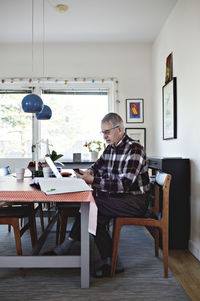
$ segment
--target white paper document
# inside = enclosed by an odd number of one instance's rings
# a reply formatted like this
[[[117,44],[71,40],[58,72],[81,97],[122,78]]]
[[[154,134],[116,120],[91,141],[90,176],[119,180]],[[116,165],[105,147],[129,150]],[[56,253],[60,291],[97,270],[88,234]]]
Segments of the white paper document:
[[[41,190],[48,195],[55,194],[69,193],[74,192],[86,191],[90,191],[93,189],[88,185],[86,184],[84,180],[76,178],[38,178],[38,180]]]

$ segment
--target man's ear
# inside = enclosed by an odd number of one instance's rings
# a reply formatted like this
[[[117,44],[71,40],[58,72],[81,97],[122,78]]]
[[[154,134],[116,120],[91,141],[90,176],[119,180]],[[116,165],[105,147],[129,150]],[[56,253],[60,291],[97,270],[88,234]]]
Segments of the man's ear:
[[[123,128],[119,127],[118,129],[119,129],[120,134],[123,133]]]

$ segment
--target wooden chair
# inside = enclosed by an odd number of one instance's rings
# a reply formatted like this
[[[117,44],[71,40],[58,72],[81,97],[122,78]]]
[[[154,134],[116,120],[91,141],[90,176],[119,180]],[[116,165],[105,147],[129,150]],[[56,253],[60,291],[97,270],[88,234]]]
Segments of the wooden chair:
[[[11,226],[13,227],[16,246],[17,252],[18,255],[22,255],[21,237],[25,232],[26,230],[30,229],[32,247],[34,247],[37,241],[37,231],[36,226],[35,215],[38,209],[41,211],[41,204],[35,207],[34,203],[21,202],[2,202],[0,205],[0,224],[8,225],[8,231],[11,232]],[[10,170],[9,166],[0,168],[0,176],[10,176]],[[40,213],[42,229],[45,227],[42,224],[43,218]],[[23,221],[24,223],[25,218],[28,218],[28,222],[23,226]],[[24,270],[20,268],[20,273],[24,276]]]
[[[9,207],[16,206],[16,205],[21,206],[25,206],[23,205],[30,206],[33,210],[34,208],[34,213],[36,216],[38,210],[39,212],[40,219],[42,231],[44,232],[44,221],[43,214],[42,203],[35,204],[31,203],[23,202],[10,202],[5,206]],[[10,167],[8,166],[4,167],[0,167],[0,176],[9,176],[11,174]],[[21,218],[20,225],[22,228],[23,226],[23,218]],[[11,229],[11,225],[9,224],[8,224],[8,230],[10,233]],[[36,223],[34,225],[35,227],[35,231],[37,237]]]
[[[35,231],[35,225],[34,221],[35,217],[34,214],[34,210],[29,206],[24,205],[22,206],[5,206],[10,203],[5,203],[1,205],[0,210],[0,224],[3,225],[8,225],[13,227],[17,253],[18,255],[22,255],[21,237],[25,232],[26,230],[30,229],[31,238],[32,246],[33,247],[35,246],[37,239]],[[28,218],[28,223],[26,223],[21,229],[20,226],[20,219],[22,219],[23,218]],[[20,272],[23,277],[24,275],[24,271],[21,267]]]
[[[65,239],[67,226],[68,217],[74,217],[78,214],[79,210],[79,206],[78,208],[76,207],[71,207],[73,203],[57,203],[57,205],[56,206],[58,211],[57,215],[57,219],[56,238],[56,243],[57,245],[62,243]],[[76,204],[74,204],[74,206],[78,205]],[[60,242],[59,239],[59,235],[60,237]]]
[[[120,234],[121,227],[125,225],[133,225],[146,226],[153,227],[154,231],[155,251],[155,256],[158,257],[159,239],[159,229],[161,229],[162,233],[163,260],[164,266],[164,277],[168,278],[168,227],[169,205],[169,193],[171,177],[169,174],[158,172],[156,176],[155,183],[155,193],[154,204],[152,210],[152,217],[133,218],[131,217],[117,217],[114,222],[113,237],[113,250],[112,257],[111,272],[110,274],[112,278],[115,272],[115,268],[117,256]],[[161,192],[160,194],[160,189],[162,189],[162,212],[160,220],[159,218],[159,210],[160,198]]]

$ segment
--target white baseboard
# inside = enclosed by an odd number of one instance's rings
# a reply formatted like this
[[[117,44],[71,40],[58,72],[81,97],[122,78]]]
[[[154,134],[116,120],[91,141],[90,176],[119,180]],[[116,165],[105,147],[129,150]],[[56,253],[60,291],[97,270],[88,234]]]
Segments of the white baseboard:
[[[200,247],[191,240],[189,240],[189,250],[200,262]]]

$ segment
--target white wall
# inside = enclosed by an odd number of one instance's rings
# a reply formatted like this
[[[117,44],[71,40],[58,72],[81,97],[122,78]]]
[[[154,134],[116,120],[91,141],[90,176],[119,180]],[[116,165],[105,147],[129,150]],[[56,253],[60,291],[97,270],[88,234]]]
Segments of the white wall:
[[[151,153],[152,145],[152,141],[150,137],[152,120],[152,108],[151,104],[152,86],[151,52],[152,44],[142,44],[122,43],[124,44],[107,43],[103,44],[99,43],[94,44],[90,43],[77,43],[75,44],[51,44],[45,45],[45,76],[52,77],[64,77],[68,78],[81,77],[93,77],[95,78],[114,77],[118,78],[119,84],[119,95],[120,103],[118,106],[118,110],[125,122],[125,98],[144,98],[144,102],[145,106],[144,111],[144,123],[137,124],[133,123],[126,124],[127,127],[143,127],[147,128],[147,151]],[[43,76],[42,47],[37,45],[34,48],[34,72],[32,72],[32,52],[31,45],[23,44],[0,44],[0,79],[7,77],[38,77]]]
[[[154,142],[152,154],[166,156],[179,156],[191,159],[191,232],[189,248],[194,255],[200,260],[200,119],[199,115],[200,109],[200,90],[199,86],[200,80],[200,40],[199,36],[200,24],[200,0],[179,0],[173,11],[162,29],[153,46],[154,88],[154,95],[152,104],[154,108]],[[166,57],[173,51],[173,56],[174,76],[177,77],[177,122],[178,128],[177,135],[177,139],[168,141],[162,141],[162,87],[165,81],[165,69]]]

